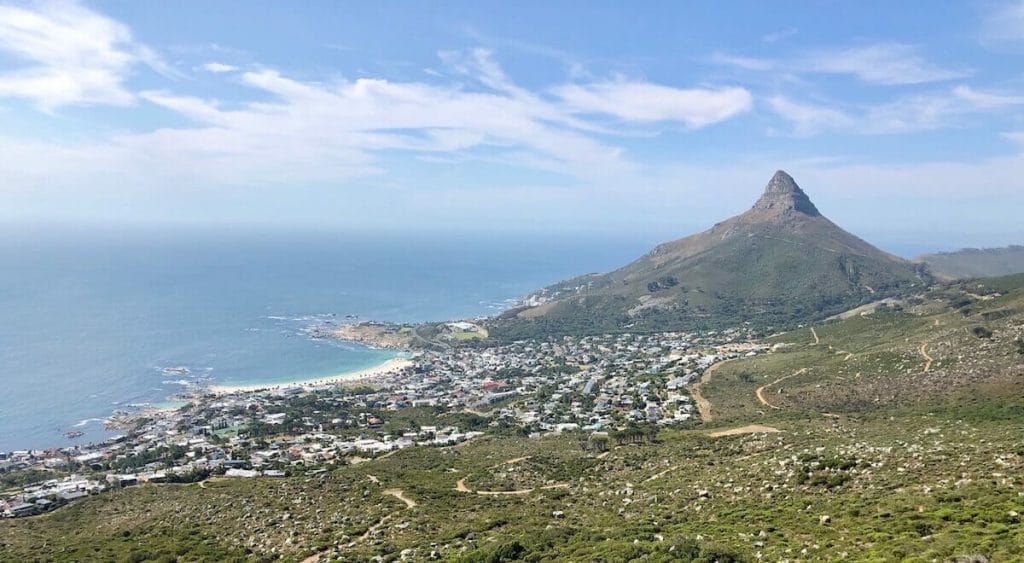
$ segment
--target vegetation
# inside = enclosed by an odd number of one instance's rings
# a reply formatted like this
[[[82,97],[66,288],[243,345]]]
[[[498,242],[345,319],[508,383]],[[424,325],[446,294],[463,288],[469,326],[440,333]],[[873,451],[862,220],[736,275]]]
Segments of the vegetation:
[[[42,516],[0,522],[0,561],[244,561],[363,560],[532,561],[891,561],[1021,560],[1024,556],[1021,423],[1024,410],[1024,291],[999,278],[944,286],[847,318],[770,337],[773,352],[720,364],[700,388],[716,418],[696,428],[623,427],[604,434],[575,432],[529,438],[496,430],[484,416],[469,420],[492,434],[450,448],[411,448],[355,465],[334,466],[314,477],[301,470],[286,478],[231,479],[214,477],[200,484],[135,486],[95,496]],[[464,415],[408,408],[399,424]],[[297,400],[289,407],[299,419],[305,409],[331,406]]]
[[[44,516],[0,523],[0,560],[181,560],[298,561],[317,553],[342,560],[397,559],[405,549],[413,560],[427,559],[432,551],[450,561],[618,561],[640,558],[651,561],[754,561],[759,553],[763,559],[942,561],[978,553],[997,561],[1024,557],[1024,529],[1018,524],[1024,501],[1017,495],[1024,454],[1019,442],[1019,418],[981,408],[960,411],[885,411],[847,416],[779,414],[765,420],[781,431],[773,434],[751,433],[711,438],[708,431],[734,427],[717,423],[713,429],[660,431],[657,442],[615,445],[604,455],[582,451],[575,436],[551,436],[540,439],[486,438],[456,448],[403,450],[388,458],[339,468],[315,478],[213,480],[201,485],[146,485],[97,496]],[[384,491],[396,489],[417,503],[412,508]],[[456,491],[459,480],[470,492]],[[480,494],[501,490],[515,494]]]
[[[885,297],[904,297],[922,289],[932,279],[924,267],[886,254],[848,233],[821,215],[794,183],[780,192],[768,190],[752,210],[719,224],[708,231],[662,245],[627,266],[608,274],[583,276],[556,284],[538,293],[549,301],[538,306],[513,309],[493,320],[489,327],[490,336],[505,341],[569,334],[723,329],[744,324],[771,331],[819,320]],[[791,209],[794,198],[798,210]]]

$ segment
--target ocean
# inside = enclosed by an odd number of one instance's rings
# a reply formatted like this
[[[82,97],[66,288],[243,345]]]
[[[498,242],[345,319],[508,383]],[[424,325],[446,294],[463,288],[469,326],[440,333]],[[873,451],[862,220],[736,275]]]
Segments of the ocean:
[[[303,332],[309,325],[346,320],[431,321],[491,315],[539,287],[583,273],[613,269],[649,249],[653,240],[604,236],[369,235],[338,233],[313,233],[64,229],[56,231],[0,228],[0,451],[54,447],[100,441],[110,436],[101,421],[115,412],[165,404],[189,385],[275,383],[320,377],[372,367],[395,354],[350,343],[309,339]],[[85,433],[77,439],[64,437],[69,430]]]

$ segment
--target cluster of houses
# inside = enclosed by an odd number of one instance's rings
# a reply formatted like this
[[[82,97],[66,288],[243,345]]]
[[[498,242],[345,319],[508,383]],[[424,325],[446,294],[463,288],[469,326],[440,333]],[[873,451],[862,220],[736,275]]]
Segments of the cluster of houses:
[[[12,518],[30,516],[47,512],[71,502],[92,494],[97,494],[106,489],[106,485],[97,480],[85,478],[74,474],[58,479],[52,479],[26,486],[20,491],[0,500],[0,516]]]
[[[321,470],[325,465],[355,462],[409,447],[446,447],[480,436],[490,426],[518,426],[530,433],[578,431],[601,432],[635,423],[666,425],[685,423],[697,414],[685,387],[716,361],[764,351],[741,330],[705,333],[618,334],[520,342],[484,348],[455,347],[418,354],[413,368],[377,382],[374,389],[350,389],[333,385],[219,395],[200,395],[186,408],[144,418],[141,426],[99,444],[44,451],[28,451],[0,454],[0,473],[40,469],[63,477],[31,485],[0,501],[0,513],[12,517],[37,514],[86,495],[112,488],[202,479],[212,474],[233,477],[278,477]],[[438,412],[464,412],[480,415],[471,429],[395,422],[404,408],[435,407]]]

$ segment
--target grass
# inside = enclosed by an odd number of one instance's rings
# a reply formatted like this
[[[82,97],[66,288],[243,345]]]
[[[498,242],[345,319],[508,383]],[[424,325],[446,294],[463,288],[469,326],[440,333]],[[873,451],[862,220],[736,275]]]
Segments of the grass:
[[[758,420],[774,410],[757,400],[756,391],[764,385],[762,395],[773,405],[791,413],[859,412],[900,407],[925,408],[929,406],[1008,401],[1024,392],[1021,356],[1015,353],[1016,340],[1024,327],[1024,294],[1017,292],[971,305],[958,311],[930,300],[902,310],[880,312],[814,327],[821,342],[816,345],[809,327],[768,339],[775,346],[774,352],[745,361],[727,363],[716,371],[711,382],[702,387],[702,393],[712,402],[716,418],[728,420]],[[933,359],[925,373],[926,358],[921,352],[924,343],[927,355]],[[802,372],[776,384],[780,378]],[[978,337],[991,331],[991,338]]]
[[[43,517],[0,523],[0,560],[128,560],[133,555],[174,556],[184,560],[298,560],[323,550],[345,560],[365,560],[381,554],[387,560],[410,548],[418,559],[437,549],[447,560],[486,560],[503,545],[532,561],[583,560],[614,561],[626,556],[668,558],[677,550],[753,560],[758,552],[767,560],[940,560],[979,552],[997,561],[1024,557],[1024,532],[1013,513],[1024,513],[1016,476],[1024,466],[1019,420],[979,412],[968,421],[959,413],[878,413],[838,417],[778,415],[769,421],[783,432],[710,438],[707,430],[663,431],[656,444],[621,446],[600,459],[581,450],[576,436],[553,436],[540,439],[484,438],[456,448],[403,450],[388,458],[340,468],[320,478],[221,480],[200,486],[145,486],[96,497]],[[499,485],[513,472],[521,473],[509,487],[532,486],[535,491],[521,496],[489,496],[455,491],[455,482],[465,477],[472,490]],[[413,509],[383,491],[397,488],[419,505]],[[570,482],[567,489],[539,489],[549,482]]]
[[[551,435],[536,439],[493,435],[448,448],[414,448],[356,465],[337,467],[320,476],[279,479],[219,479],[200,485],[147,485],[96,496],[41,517],[0,522],[0,561],[271,561],[298,561],[318,553],[325,560],[355,561],[429,558],[432,552],[447,561],[619,561],[623,560],[776,561],[947,561],[982,555],[993,561],[1024,560],[1024,490],[1019,477],[1024,469],[1024,448],[1021,444],[1024,357],[1014,344],[1024,330],[1024,294],[1017,292],[990,299],[967,298],[954,288],[932,293],[904,307],[814,327],[817,344],[809,327],[771,338],[775,352],[724,364],[702,391],[712,402],[716,420],[695,429],[662,431],[655,443],[620,446],[599,457],[582,449],[583,435]],[[712,438],[709,434],[754,422],[780,430],[769,434],[749,433]],[[428,420],[429,410],[410,409],[407,421]],[[399,490],[417,506],[413,508],[384,491]],[[765,396],[778,410],[759,403],[755,392],[766,385]],[[481,495],[479,491],[529,491],[514,495]],[[991,339],[975,336],[975,325],[992,331]],[[926,373],[921,344],[934,360]],[[471,492],[455,490],[461,479]]]

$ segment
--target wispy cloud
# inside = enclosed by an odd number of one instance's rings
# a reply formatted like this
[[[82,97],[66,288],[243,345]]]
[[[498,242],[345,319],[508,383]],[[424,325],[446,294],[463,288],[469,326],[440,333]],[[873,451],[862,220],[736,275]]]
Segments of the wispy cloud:
[[[0,5],[0,49],[22,62],[20,67],[0,74],[0,96],[25,98],[48,110],[67,105],[99,104],[126,105],[133,103],[136,96],[123,84],[135,67],[143,63],[159,72],[170,75],[174,72],[150,49],[134,40],[131,31],[120,23],[72,2],[47,2],[28,8]]]
[[[792,124],[794,134],[803,136],[832,131],[860,134],[894,134],[961,126],[963,117],[1018,106],[1024,106],[1024,97],[1010,95],[1000,92],[979,90],[961,84],[947,91],[902,97],[890,102],[874,105],[850,107],[834,107],[818,103],[796,101],[784,96],[774,96],[767,101],[771,110]]]
[[[893,42],[869,44],[842,49],[824,49],[807,52],[788,59],[757,58],[718,53],[711,56],[711,62],[750,71],[849,75],[867,83],[886,85],[907,85],[954,80],[969,75],[968,71],[941,67],[928,61],[915,46]]]
[[[846,49],[820,52],[809,55],[803,62],[804,67],[813,72],[854,75],[865,82],[889,85],[904,85],[953,80],[968,75],[965,71],[943,68],[929,62],[921,55],[916,47],[900,43],[879,43]]]
[[[780,30],[762,35],[761,40],[765,43],[774,43],[782,41],[791,37],[798,33],[798,29],[794,27],[790,27],[785,29]]]
[[[239,68],[229,64],[218,62],[209,62],[204,64],[200,68],[205,71],[218,74],[223,73],[235,72]]]
[[[769,107],[778,115],[792,124],[794,134],[800,136],[811,135],[822,131],[851,128],[856,122],[853,117],[840,110],[812,103],[798,102],[783,96],[773,96],[767,100]]]
[[[571,111],[584,114],[593,113],[609,115],[623,120],[639,122],[657,122],[676,121],[694,129],[704,127],[733,117],[750,110],[752,106],[752,95],[744,88],[736,87],[713,89],[707,88],[683,89],[642,82],[615,81],[578,85],[567,85],[555,89],[555,94],[563,100]]]
[[[751,94],[739,88],[682,89],[649,83],[625,82],[586,84],[556,89],[559,94],[529,91],[510,78],[488,50],[443,52],[444,63],[464,81],[453,83],[399,82],[378,78],[323,82],[300,80],[273,69],[244,71],[234,76],[260,101],[222,103],[168,91],[144,91],[139,97],[191,120],[190,125],[122,135],[99,144],[57,147],[43,143],[19,148],[24,167],[46,162],[53,175],[63,172],[80,178],[92,170],[98,175],[112,167],[140,182],[188,183],[192,185],[249,185],[306,182],[339,182],[383,172],[381,157],[398,153],[477,159],[578,178],[614,177],[635,172],[636,167],[614,143],[615,132],[601,123],[601,118],[646,124],[679,121],[692,128],[708,126],[750,109]]]
[[[981,40],[983,44],[995,47],[1007,45],[1019,45],[1024,44],[1024,0],[1012,0],[996,4],[983,19],[981,33]]]

